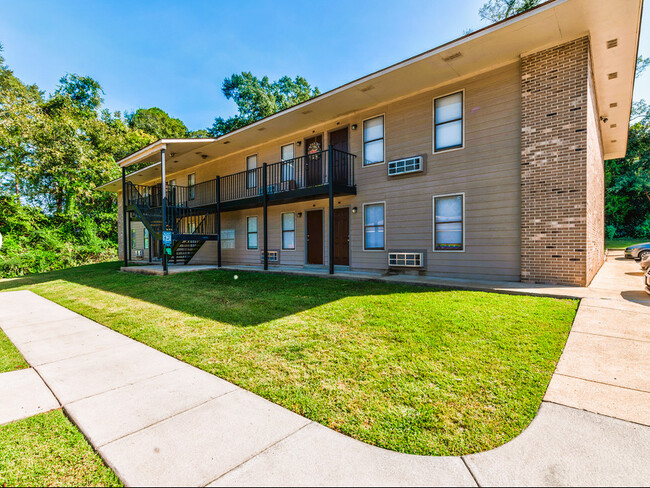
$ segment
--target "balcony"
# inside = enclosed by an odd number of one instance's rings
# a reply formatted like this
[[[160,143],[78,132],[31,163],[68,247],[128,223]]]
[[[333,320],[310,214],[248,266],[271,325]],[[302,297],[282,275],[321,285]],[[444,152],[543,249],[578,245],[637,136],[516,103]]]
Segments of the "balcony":
[[[167,206],[171,213],[196,214],[219,210],[224,211],[243,209],[269,204],[283,203],[300,199],[315,198],[329,194],[330,183],[334,194],[357,194],[354,179],[354,155],[331,148],[326,150],[285,161],[264,165],[255,169],[220,177],[190,186],[166,185]],[[162,207],[161,185],[144,186],[128,183],[125,192],[127,208],[134,207],[153,209]],[[192,212],[182,211],[181,209],[196,209]]]

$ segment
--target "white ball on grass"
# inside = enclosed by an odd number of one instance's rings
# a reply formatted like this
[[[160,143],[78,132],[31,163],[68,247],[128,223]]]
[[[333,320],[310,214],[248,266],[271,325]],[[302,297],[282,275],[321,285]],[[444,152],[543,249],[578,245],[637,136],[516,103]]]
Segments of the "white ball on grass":
[[[238,275],[234,275],[233,277],[236,281],[238,279]]]

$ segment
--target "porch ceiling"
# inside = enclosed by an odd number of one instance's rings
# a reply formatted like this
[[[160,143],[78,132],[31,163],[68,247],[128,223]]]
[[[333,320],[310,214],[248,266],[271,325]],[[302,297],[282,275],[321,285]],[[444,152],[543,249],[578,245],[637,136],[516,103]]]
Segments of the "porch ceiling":
[[[600,115],[609,118],[607,123],[601,123],[601,135],[606,159],[621,157],[625,154],[641,20],[642,0],[552,0],[532,10],[475,32],[439,47],[347,84],[219,138],[200,140],[162,140],[120,161],[120,166],[128,166],[135,163],[159,161],[159,148],[166,147],[169,174],[283,137],[390,101],[518,61],[521,56],[590,34],[595,88]],[[129,176],[134,183],[147,183],[160,177],[156,165]],[[120,185],[112,182],[102,186],[102,190],[119,191]],[[617,47],[608,48],[607,43],[616,38]]]

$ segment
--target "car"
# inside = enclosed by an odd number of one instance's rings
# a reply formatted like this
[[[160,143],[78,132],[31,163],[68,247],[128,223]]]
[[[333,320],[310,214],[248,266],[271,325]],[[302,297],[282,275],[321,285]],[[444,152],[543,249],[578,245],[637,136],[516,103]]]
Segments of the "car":
[[[627,247],[625,250],[625,258],[634,259],[638,261],[641,260],[644,255],[650,254],[650,242],[642,243]]]
[[[643,256],[640,262],[640,265],[641,267],[644,271],[649,269],[650,267],[650,254],[647,254]]]

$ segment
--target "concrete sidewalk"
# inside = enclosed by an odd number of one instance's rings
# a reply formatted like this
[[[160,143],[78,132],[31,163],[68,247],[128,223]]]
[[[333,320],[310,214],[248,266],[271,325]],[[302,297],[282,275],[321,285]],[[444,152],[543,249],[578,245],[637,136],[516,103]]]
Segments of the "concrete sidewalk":
[[[611,256],[601,273],[608,278],[588,290],[546,397],[533,423],[515,440],[493,451],[461,457],[426,457],[390,452],[346,437],[220,379],[119,334],[27,291],[0,293],[0,326],[32,365],[96,449],[127,485],[193,486],[214,485],[450,485],[462,486],[491,485],[650,485],[650,428],[646,424],[649,377],[647,328],[649,307],[642,296],[633,295],[632,264]]]

